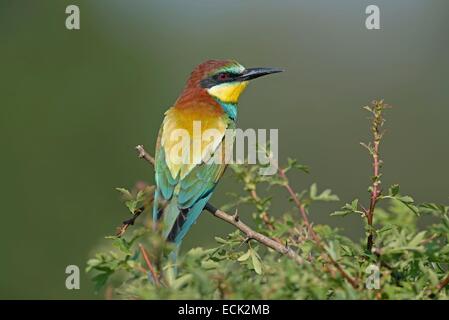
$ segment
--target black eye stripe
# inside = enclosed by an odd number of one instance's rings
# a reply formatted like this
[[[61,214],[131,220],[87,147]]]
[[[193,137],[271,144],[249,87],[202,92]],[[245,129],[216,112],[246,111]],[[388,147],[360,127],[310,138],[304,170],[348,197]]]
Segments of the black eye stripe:
[[[209,88],[222,83],[231,82],[235,81],[235,79],[240,75],[235,73],[229,72],[221,72],[204,79],[200,82],[202,87],[205,88]]]

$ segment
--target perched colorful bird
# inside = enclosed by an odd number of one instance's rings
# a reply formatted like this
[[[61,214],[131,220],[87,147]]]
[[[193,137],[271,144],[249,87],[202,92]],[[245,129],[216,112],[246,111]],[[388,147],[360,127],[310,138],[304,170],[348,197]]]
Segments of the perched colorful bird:
[[[163,235],[169,241],[179,245],[208,202],[217,183],[225,171],[226,163],[210,163],[201,158],[206,148],[211,146],[209,141],[195,141],[196,137],[189,140],[187,150],[192,151],[196,142],[201,149],[199,153],[189,152],[189,161],[180,161],[174,158],[173,150],[180,141],[171,137],[176,130],[183,130],[193,137],[194,127],[194,121],[201,124],[201,134],[210,129],[215,129],[219,134],[218,142],[212,147],[215,151],[224,148],[224,138],[226,130],[235,128],[238,99],[250,80],[266,75],[283,71],[275,68],[251,68],[247,69],[235,61],[231,60],[209,60],[197,66],[191,74],[183,91],[173,106],[165,113],[165,117],[160,129],[156,149],[156,158],[155,173],[156,187],[153,214],[154,223],[163,222]]]

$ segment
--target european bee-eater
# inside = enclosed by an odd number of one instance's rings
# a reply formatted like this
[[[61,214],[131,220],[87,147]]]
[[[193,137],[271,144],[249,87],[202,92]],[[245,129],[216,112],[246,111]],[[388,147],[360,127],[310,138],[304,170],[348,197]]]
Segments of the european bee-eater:
[[[169,241],[179,245],[208,202],[217,183],[225,171],[226,163],[210,163],[201,158],[179,163],[179,159],[174,160],[172,150],[179,141],[171,136],[177,130],[183,130],[193,136],[194,122],[200,122],[202,133],[210,129],[215,129],[221,136],[213,151],[223,150],[224,146],[223,140],[227,129],[234,129],[237,116],[237,106],[239,98],[250,80],[266,75],[283,71],[275,68],[246,68],[232,60],[209,60],[197,66],[191,74],[183,91],[172,107],[165,113],[165,117],[160,129],[156,149],[156,156],[155,175],[156,187],[153,214],[154,223],[163,222],[163,235]],[[199,141],[201,156],[210,142],[204,141]],[[187,150],[191,150],[196,142],[190,139]]]

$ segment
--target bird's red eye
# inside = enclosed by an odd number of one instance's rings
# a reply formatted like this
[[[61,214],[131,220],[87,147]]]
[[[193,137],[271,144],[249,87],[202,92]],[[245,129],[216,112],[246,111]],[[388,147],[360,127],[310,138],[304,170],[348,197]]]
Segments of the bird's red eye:
[[[228,80],[230,77],[231,76],[227,73],[221,73],[218,75],[218,79],[221,80]]]

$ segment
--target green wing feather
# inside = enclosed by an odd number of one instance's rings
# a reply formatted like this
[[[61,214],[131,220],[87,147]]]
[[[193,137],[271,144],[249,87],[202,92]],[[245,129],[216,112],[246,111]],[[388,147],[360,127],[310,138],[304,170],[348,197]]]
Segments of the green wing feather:
[[[153,220],[156,223],[162,220],[163,224],[163,233],[165,238],[179,244],[201,213],[211,196],[217,183],[223,174],[226,168],[226,164],[208,163],[202,163],[193,167],[184,178],[172,177],[171,173],[167,164],[166,159],[165,151],[160,142],[160,138],[162,134],[161,128],[158,141],[156,155],[156,190],[153,211]],[[162,210],[159,205],[160,200],[167,203]],[[222,142],[215,151],[223,147],[223,140]]]

